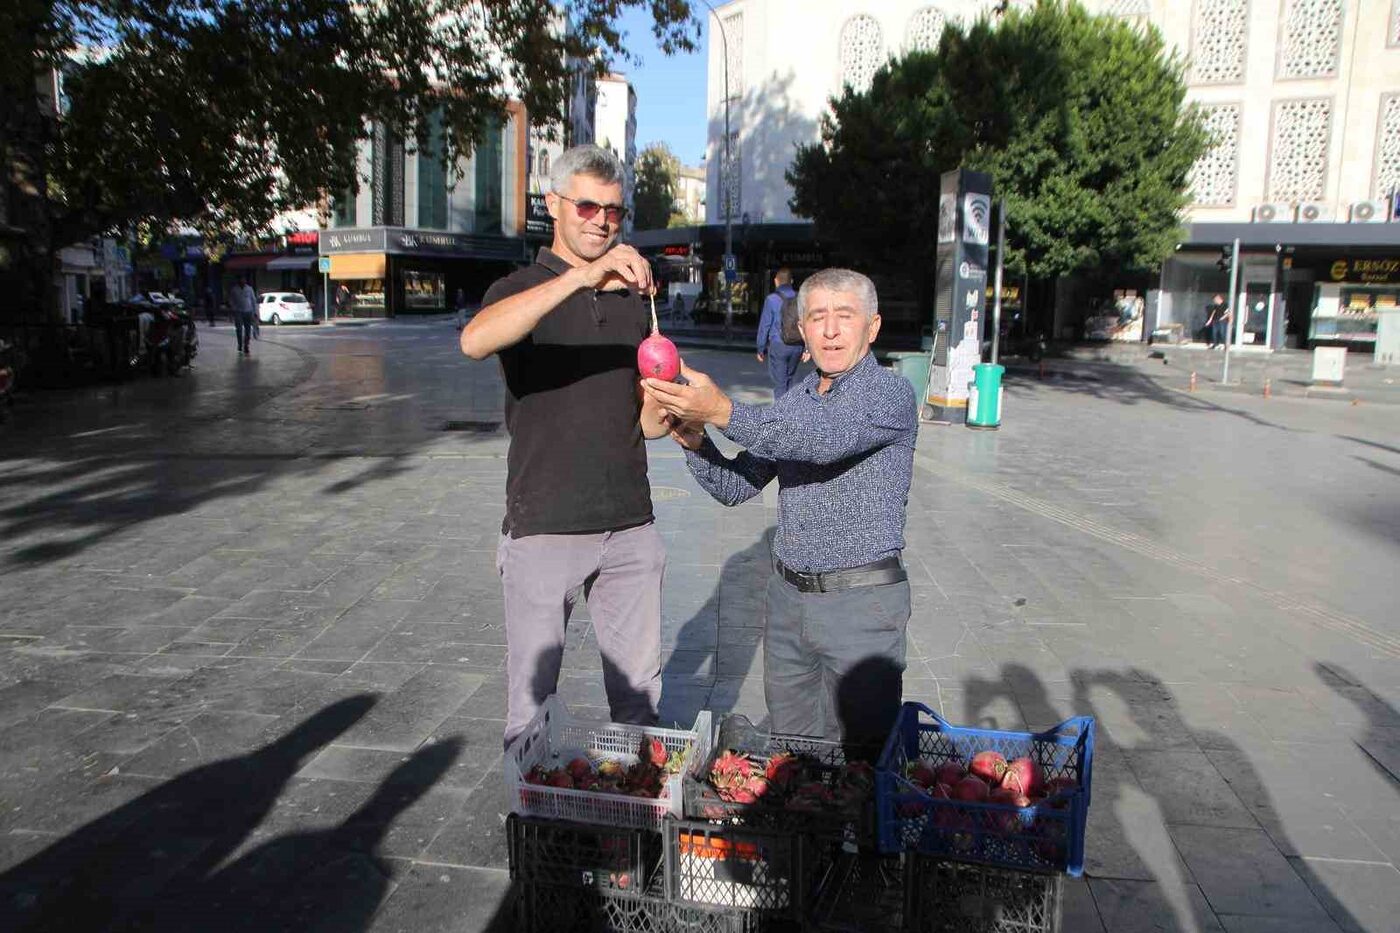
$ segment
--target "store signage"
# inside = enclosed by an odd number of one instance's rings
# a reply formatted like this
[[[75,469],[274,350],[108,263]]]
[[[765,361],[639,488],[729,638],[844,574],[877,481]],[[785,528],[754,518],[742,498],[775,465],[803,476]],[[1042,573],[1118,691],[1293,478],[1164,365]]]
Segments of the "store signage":
[[[328,230],[320,243],[320,250],[323,254],[342,252],[367,252],[384,251],[387,245],[385,228]]]
[[[829,265],[829,259],[825,252],[819,249],[785,249],[769,251],[766,257],[768,267],[774,268],[785,267],[808,268],[820,268]]]
[[[673,244],[664,246],[662,252],[664,256],[685,257],[691,256],[691,247],[687,244]]]
[[[1329,275],[1332,280],[1338,282],[1351,282],[1367,284],[1381,284],[1400,283],[1400,258],[1359,258],[1357,259],[1339,259],[1332,262],[1329,268]]]
[[[549,213],[546,201],[546,196],[542,193],[529,193],[527,197],[527,206],[525,230],[527,234],[547,236],[553,236],[553,219]]]

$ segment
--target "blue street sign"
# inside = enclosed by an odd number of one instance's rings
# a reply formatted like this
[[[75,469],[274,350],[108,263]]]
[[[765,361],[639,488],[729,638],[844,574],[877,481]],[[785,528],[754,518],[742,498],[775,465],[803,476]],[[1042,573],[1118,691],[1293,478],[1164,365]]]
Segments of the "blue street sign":
[[[737,260],[735,255],[731,254],[725,254],[723,258],[723,266],[724,276],[727,283],[732,284],[737,281],[738,276],[737,269]]]
[[[318,261],[318,266],[320,274],[328,274],[331,270],[331,257],[327,256],[321,256]]]

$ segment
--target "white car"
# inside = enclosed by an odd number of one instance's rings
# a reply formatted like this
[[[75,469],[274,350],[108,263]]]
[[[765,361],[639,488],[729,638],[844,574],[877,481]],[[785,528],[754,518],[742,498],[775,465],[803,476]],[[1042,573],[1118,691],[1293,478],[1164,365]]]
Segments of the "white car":
[[[296,322],[315,323],[314,310],[304,295],[294,292],[271,292],[260,295],[258,307],[258,321],[278,325],[286,322]]]

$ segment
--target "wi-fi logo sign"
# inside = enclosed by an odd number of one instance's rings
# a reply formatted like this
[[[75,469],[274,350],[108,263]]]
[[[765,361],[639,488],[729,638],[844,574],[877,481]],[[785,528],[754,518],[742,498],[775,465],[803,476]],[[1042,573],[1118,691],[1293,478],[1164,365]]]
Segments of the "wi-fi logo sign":
[[[991,213],[990,197],[980,194],[966,194],[964,202],[964,242],[985,245],[989,244],[989,236]]]

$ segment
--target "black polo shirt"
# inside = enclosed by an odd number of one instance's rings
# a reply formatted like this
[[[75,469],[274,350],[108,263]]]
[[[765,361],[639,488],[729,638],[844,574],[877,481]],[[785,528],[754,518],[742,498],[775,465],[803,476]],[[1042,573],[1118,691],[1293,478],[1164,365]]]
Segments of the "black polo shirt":
[[[506,385],[505,418],[511,438],[508,456],[507,503],[503,531],[516,538],[535,534],[599,532],[635,526],[653,520],[645,445],[639,424],[640,402],[637,393],[636,349],[649,332],[649,318],[639,294],[633,291],[600,291],[584,288],[572,294],[540,321],[530,336],[498,353]],[[567,272],[571,266],[549,249],[541,248],[534,264],[496,281],[482,298],[487,306]]]

